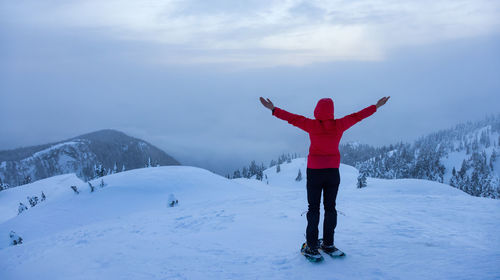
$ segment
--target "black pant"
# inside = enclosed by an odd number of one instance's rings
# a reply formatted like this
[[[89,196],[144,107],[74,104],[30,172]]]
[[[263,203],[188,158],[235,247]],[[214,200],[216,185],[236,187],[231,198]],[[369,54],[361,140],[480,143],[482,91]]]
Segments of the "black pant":
[[[324,245],[332,245],[334,242],[334,232],[337,222],[337,213],[335,208],[336,204],[336,199],[340,182],[340,174],[338,168],[312,169],[307,168],[307,192],[308,206],[307,219],[308,223],[306,231],[306,237],[308,246],[314,248],[318,247],[318,225],[319,223],[321,194],[323,190],[323,201],[325,213],[324,215],[323,238]]]

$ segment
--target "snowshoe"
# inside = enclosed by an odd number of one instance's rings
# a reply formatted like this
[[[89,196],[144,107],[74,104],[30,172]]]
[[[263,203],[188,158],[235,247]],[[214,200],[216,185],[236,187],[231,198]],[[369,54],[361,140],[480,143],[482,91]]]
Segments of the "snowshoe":
[[[323,244],[323,240],[321,239],[318,240],[320,247],[320,249],[325,253],[331,256],[332,257],[341,257],[345,256],[345,253],[340,250],[333,245],[329,245],[329,246]]]
[[[313,249],[309,247],[308,247],[306,243],[303,243],[301,249],[301,254],[305,256],[309,261],[315,263],[323,261],[323,257],[319,252],[317,249]]]

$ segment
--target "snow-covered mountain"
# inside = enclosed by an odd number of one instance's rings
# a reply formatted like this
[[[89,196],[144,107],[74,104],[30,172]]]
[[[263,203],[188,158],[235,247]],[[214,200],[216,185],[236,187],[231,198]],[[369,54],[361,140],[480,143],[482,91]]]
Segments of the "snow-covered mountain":
[[[256,279],[500,279],[499,255],[500,249],[500,201],[472,196],[443,184],[427,180],[403,179],[392,180],[368,178],[368,187],[356,189],[358,170],[341,164],[341,182],[337,204],[339,222],[336,232],[336,245],[348,254],[344,259],[326,259],[322,264],[311,264],[300,255],[299,248],[304,240],[306,220],[301,214],[307,210],[305,185],[306,159],[299,158],[282,164],[278,174],[275,167],[265,170],[263,181],[243,178],[230,180],[203,169],[185,166],[171,166],[136,169],[106,176],[89,182],[96,187],[92,193],[88,184],[71,174],[57,176],[0,192],[0,279]],[[40,196],[43,191],[47,198],[17,215],[19,203],[27,204],[26,197]],[[9,245],[18,237],[22,237],[22,245]],[[179,201],[174,207],[169,207],[172,195]],[[299,169],[304,179],[295,181]],[[74,185],[79,194],[71,190]],[[100,188],[101,179],[106,185]]]
[[[149,165],[180,165],[178,161],[161,150],[145,141],[131,137],[121,132],[108,129],[82,135],[63,141],[37,146],[21,148],[12,150],[0,151],[0,189],[16,186],[61,174],[74,173],[83,180],[87,180],[101,175],[139,168]]]
[[[419,139],[412,144],[402,143],[376,148],[367,145],[346,143],[340,147],[342,162],[354,166],[369,176],[380,178],[414,178],[431,180],[449,184],[472,195],[494,198],[500,198],[500,115],[486,118],[482,121],[460,124],[453,128],[436,132]]]

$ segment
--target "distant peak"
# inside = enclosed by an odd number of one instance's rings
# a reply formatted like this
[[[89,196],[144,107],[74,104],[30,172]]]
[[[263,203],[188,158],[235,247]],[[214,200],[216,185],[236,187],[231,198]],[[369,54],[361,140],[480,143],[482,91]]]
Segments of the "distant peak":
[[[127,136],[126,134],[120,131],[113,129],[104,129],[100,130],[88,133],[74,137],[77,138],[85,138],[89,136],[100,135],[104,135],[108,136],[115,135],[123,136]]]

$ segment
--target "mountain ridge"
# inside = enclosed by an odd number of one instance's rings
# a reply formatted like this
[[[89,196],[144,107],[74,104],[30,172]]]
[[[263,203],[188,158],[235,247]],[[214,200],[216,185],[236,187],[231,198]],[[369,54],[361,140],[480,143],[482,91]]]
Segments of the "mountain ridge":
[[[104,129],[76,136],[65,140],[45,144],[0,151],[0,179],[1,189],[12,187],[61,174],[74,173],[80,178],[86,181],[102,175],[146,166],[159,165],[182,165],[177,160],[160,149],[146,141],[128,135],[120,131],[112,129]]]

